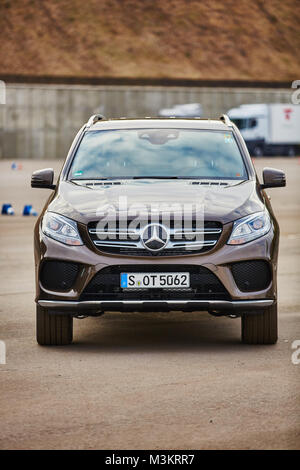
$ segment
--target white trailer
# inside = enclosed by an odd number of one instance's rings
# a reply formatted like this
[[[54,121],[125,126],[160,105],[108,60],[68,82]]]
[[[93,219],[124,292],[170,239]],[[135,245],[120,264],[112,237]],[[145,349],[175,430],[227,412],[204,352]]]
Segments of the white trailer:
[[[295,156],[300,150],[300,105],[284,104],[245,104],[236,108],[230,109],[227,113],[230,118],[238,127],[248,147],[250,154],[254,156],[271,155],[282,155]]]

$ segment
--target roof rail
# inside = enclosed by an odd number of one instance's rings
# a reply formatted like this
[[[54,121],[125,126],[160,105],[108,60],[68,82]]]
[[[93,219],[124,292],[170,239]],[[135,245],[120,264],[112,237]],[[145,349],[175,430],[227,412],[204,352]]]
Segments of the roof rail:
[[[224,114],[222,115],[221,115],[219,119],[225,124],[229,126],[232,126],[232,123],[229,117],[227,116],[229,115]]]
[[[97,122],[102,120],[106,120],[106,119],[103,115],[99,114],[94,114],[96,115],[92,115],[89,119],[87,123],[87,127],[89,127],[96,123]]]

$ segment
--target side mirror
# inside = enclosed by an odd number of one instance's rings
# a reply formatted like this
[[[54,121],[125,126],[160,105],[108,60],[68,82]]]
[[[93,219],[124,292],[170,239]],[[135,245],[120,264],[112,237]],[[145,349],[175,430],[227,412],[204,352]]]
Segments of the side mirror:
[[[286,180],[285,173],[282,171],[277,169],[269,168],[264,168],[263,171],[263,179],[264,183],[260,185],[261,189],[278,187],[282,187],[286,186]]]
[[[55,185],[53,185],[54,173],[53,169],[51,168],[45,168],[47,169],[38,170],[33,173],[31,179],[31,187],[34,188],[38,188],[55,189]]]

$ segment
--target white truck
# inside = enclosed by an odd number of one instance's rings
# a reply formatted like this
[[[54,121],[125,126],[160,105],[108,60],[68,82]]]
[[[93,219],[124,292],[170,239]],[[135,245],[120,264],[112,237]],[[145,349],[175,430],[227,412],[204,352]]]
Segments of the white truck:
[[[254,156],[271,155],[283,155],[294,156],[300,152],[300,105],[284,104],[245,104],[236,108],[230,109],[227,113],[230,118],[238,127],[247,145],[250,154]]]

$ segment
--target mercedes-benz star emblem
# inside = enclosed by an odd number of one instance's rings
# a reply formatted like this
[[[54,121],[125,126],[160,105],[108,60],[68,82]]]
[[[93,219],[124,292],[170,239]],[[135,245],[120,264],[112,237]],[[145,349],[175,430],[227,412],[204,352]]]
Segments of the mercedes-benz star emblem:
[[[167,244],[169,240],[169,234],[165,227],[159,224],[150,224],[144,228],[141,239],[144,246],[148,250],[153,252],[157,252],[163,249]]]

